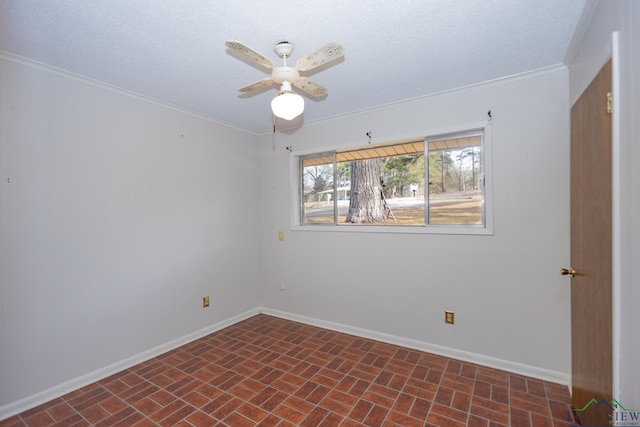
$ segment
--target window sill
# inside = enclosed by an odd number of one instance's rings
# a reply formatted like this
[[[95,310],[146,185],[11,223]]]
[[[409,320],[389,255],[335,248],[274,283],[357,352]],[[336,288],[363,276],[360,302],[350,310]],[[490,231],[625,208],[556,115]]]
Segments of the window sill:
[[[477,226],[478,227],[470,226],[464,227],[431,225],[429,226],[394,226],[372,225],[341,225],[327,224],[323,225],[320,224],[316,225],[291,225],[291,231],[334,232],[378,233],[415,234],[430,234],[453,235],[493,235],[493,230],[487,227]]]

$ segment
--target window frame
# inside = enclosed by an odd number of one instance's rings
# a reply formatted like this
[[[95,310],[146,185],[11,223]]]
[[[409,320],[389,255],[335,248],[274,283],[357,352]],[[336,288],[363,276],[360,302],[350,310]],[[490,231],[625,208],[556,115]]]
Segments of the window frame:
[[[428,224],[427,219],[429,214],[428,197],[425,197],[425,225],[359,225],[339,224],[335,222],[337,215],[337,205],[334,203],[334,223],[301,223],[304,214],[303,199],[304,201],[303,170],[301,166],[301,158],[307,158],[311,156],[319,156],[334,155],[334,165],[336,153],[368,148],[360,144],[354,144],[301,151],[290,152],[289,158],[290,176],[290,230],[295,231],[325,231],[379,233],[428,234],[481,235],[493,235],[493,194],[491,142],[492,138],[490,121],[425,132],[416,137],[416,133],[409,137],[394,138],[374,146],[386,146],[400,144],[407,140],[424,139],[425,143],[425,183],[429,183],[428,160],[428,143],[454,136],[459,137],[468,134],[483,133],[482,142],[482,172],[484,184],[483,189],[483,214],[484,225],[474,224],[465,225],[459,224]],[[336,200],[335,185],[333,199]],[[334,167],[334,184],[336,172]],[[428,196],[428,187],[425,190]]]

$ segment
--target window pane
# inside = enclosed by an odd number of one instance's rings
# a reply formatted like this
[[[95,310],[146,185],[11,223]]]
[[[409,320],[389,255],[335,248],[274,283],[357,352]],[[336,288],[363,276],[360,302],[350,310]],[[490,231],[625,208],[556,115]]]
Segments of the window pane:
[[[483,213],[483,185],[481,135],[474,135],[462,138],[445,139],[429,142],[429,224],[462,225],[480,225],[484,224]]]
[[[373,147],[335,154],[338,160],[337,169],[340,182],[338,198],[338,224],[387,225],[401,225],[424,226],[425,222],[424,175],[424,142],[420,140],[393,145]],[[350,197],[353,191],[354,197]]]
[[[334,187],[333,154],[320,156],[309,157],[301,159],[302,180],[303,187],[302,196],[303,200],[302,213],[302,223],[311,224],[334,223]]]
[[[337,220],[338,224],[344,224],[350,203],[351,181],[351,162],[339,162],[336,164],[338,188],[337,195],[337,206],[338,216]]]

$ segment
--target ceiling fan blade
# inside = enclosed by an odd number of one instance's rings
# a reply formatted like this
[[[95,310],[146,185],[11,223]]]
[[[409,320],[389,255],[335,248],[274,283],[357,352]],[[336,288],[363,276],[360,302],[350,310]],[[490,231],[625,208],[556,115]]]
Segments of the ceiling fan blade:
[[[338,58],[344,55],[344,48],[338,43],[333,42],[315,51],[310,54],[299,59],[296,64],[296,68],[300,71],[308,71],[320,66],[328,62]]]
[[[259,81],[258,81],[246,86],[239,89],[240,92],[250,92],[270,85],[274,83],[272,79],[270,78],[266,78]]]
[[[327,89],[324,87],[316,83],[305,77],[301,77],[293,84],[298,88],[304,92],[314,97],[321,97],[327,94]]]
[[[242,43],[237,41],[226,41],[225,44],[227,47],[245,56],[255,62],[261,65],[269,68],[273,68],[277,65],[270,59],[248,47]]]

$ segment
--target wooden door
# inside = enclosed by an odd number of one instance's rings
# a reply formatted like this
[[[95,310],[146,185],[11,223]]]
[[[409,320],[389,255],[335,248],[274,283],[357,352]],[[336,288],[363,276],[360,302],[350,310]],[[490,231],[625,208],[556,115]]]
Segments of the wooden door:
[[[592,413],[603,398],[607,403],[612,400],[612,197],[611,116],[607,109],[607,95],[611,93],[612,71],[611,60],[603,68],[571,109],[571,267],[577,272],[571,280],[572,386],[572,401],[575,410],[584,409],[581,420],[583,425],[606,425]],[[609,405],[599,405],[600,410],[605,409]],[[591,402],[590,408],[584,408]]]

